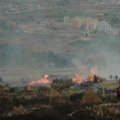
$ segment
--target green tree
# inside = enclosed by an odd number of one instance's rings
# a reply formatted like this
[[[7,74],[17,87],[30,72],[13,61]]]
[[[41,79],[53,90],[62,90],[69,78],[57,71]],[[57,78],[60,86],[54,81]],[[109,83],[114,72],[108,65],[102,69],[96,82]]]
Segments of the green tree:
[[[0,84],[2,81],[2,77],[0,77]]]
[[[113,76],[111,75],[109,76],[112,81]]]
[[[118,80],[118,75],[116,75],[115,78],[115,80]]]

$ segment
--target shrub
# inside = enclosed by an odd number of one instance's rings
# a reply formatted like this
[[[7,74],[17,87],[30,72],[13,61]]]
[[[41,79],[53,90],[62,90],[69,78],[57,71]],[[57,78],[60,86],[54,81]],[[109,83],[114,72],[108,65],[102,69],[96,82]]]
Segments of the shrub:
[[[101,96],[98,96],[92,88],[89,88],[85,93],[81,101],[81,104],[86,105],[92,105],[101,103],[102,101],[100,97]]]

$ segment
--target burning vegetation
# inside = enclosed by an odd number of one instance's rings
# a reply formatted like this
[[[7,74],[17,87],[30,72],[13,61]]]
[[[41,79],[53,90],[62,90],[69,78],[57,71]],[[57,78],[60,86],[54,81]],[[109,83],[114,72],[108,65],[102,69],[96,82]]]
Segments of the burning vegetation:
[[[37,86],[46,86],[46,87],[50,86],[52,82],[47,78],[50,77],[46,74],[47,75],[44,75],[42,79],[38,80],[35,80],[28,83],[27,86],[26,86],[28,91],[32,91],[32,87]]]
[[[95,82],[97,80],[96,77],[95,73],[93,69],[93,67],[90,71],[88,78],[84,77],[85,76],[81,74],[81,75],[77,73],[75,73],[73,74],[73,78],[72,79],[73,83],[79,84],[87,82]]]
[[[51,84],[51,82],[48,78],[48,75],[44,75],[44,77],[42,79],[29,82],[28,85],[29,86],[39,86],[40,85]]]
[[[94,120],[99,120],[97,119],[106,120],[119,120],[120,118],[120,106],[118,96],[116,93],[119,93],[119,88],[113,90],[108,93],[106,91],[102,86],[97,89],[97,85],[102,84],[104,80],[103,78],[96,76],[94,71],[92,69],[89,75],[89,76],[85,78],[77,73],[74,73],[72,79],[66,80],[59,79],[53,80],[49,80],[48,75],[44,75],[42,79],[29,82],[27,85],[27,89],[23,87],[24,88],[18,89],[20,88],[15,88],[3,85],[0,86],[0,119],[6,120],[21,119],[43,119],[48,120],[52,119],[59,120],[66,120],[70,119],[71,120],[80,119],[89,120],[87,119]],[[99,78],[99,82],[95,80]],[[35,90],[34,87],[38,87]],[[46,86],[49,84],[51,86]],[[72,88],[74,87],[75,89]],[[78,87],[79,89],[76,88]]]

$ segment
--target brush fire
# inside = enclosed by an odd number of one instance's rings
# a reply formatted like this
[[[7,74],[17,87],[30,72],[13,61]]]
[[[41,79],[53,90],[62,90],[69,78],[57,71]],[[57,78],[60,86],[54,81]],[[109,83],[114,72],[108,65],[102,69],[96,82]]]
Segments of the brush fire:
[[[46,85],[50,85],[52,82],[48,79],[49,77],[49,75],[45,74],[47,75],[44,75],[42,79],[38,80],[34,80],[28,83],[27,86],[27,90],[30,91],[31,90],[33,86],[39,86],[44,85],[42,86]]]
[[[93,67],[90,71],[89,75],[87,76],[89,77],[86,77],[83,75],[76,72],[73,73],[72,78],[72,82],[76,84],[80,84],[88,82],[91,83],[95,81],[95,73]],[[49,75],[47,74],[43,76],[44,77],[39,80],[34,80],[28,83],[27,86],[27,90],[30,91],[32,90],[32,87],[37,86],[49,86],[53,83],[51,82],[53,81],[49,80]]]
[[[28,82],[26,88],[25,86],[25,91],[20,89],[15,90],[15,88],[10,88],[6,92],[6,87],[0,86],[1,95],[0,96],[0,100],[1,98],[0,105],[1,107],[0,112],[4,114],[3,115],[0,119],[4,118],[4,120],[10,120],[15,118],[20,120],[21,118],[25,117],[25,119],[33,119],[31,118],[40,119],[46,119],[45,116],[51,117],[52,114],[53,116],[51,119],[57,119],[54,115],[58,116],[58,118],[58,120],[60,119],[64,120],[69,119],[81,119],[84,114],[89,115],[85,120],[90,118],[91,117],[95,120],[101,119],[101,117],[105,120],[109,120],[103,118],[106,117],[106,113],[113,117],[115,116],[115,120],[120,120],[119,118],[120,112],[120,106],[119,102],[120,98],[120,88],[117,88],[113,95],[113,90],[109,93],[107,93],[102,84],[103,79],[98,76],[97,77],[93,68],[92,68],[89,73],[87,77],[83,74],[80,74],[76,72],[73,73],[72,78],[73,79],[57,79],[51,80],[52,76],[53,78],[55,77],[47,74],[45,74],[41,79],[37,80],[34,80],[30,82]],[[102,79],[98,82],[96,82],[96,79]],[[77,118],[79,114],[80,115],[79,118]],[[9,110],[8,108],[9,105]],[[60,117],[63,116],[62,118]]]
[[[95,80],[95,73],[93,67],[90,71],[90,73],[88,77],[89,78],[83,77],[85,76],[81,74],[81,75],[75,72],[74,74],[73,72],[73,76],[72,79],[73,83],[80,84],[86,82],[94,82]]]

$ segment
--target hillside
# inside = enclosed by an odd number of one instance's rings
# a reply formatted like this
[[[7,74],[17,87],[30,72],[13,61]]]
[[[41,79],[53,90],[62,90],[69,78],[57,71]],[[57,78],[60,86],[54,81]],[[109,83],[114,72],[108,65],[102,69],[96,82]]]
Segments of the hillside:
[[[119,74],[120,54],[120,43],[119,39],[120,21],[120,16],[119,12],[120,4],[119,0],[103,0],[99,1],[93,0],[42,0],[31,0],[27,1],[23,0],[1,0],[0,3],[0,65],[0,74],[4,80],[15,79],[18,77],[19,81],[23,78],[32,79],[38,79],[40,71],[48,71],[53,70],[57,72],[56,70],[71,69],[75,69],[81,71],[85,65],[86,69],[85,72],[87,73],[90,69],[90,68],[94,66],[99,75],[105,76],[109,76],[109,74]],[[82,18],[89,19],[97,19],[98,14],[103,14],[103,18],[111,25],[113,34],[95,33],[90,33],[88,37],[85,37],[86,27],[77,28],[64,23],[64,18],[67,16],[74,20],[78,15]],[[74,70],[69,72],[70,74],[75,71]]]

